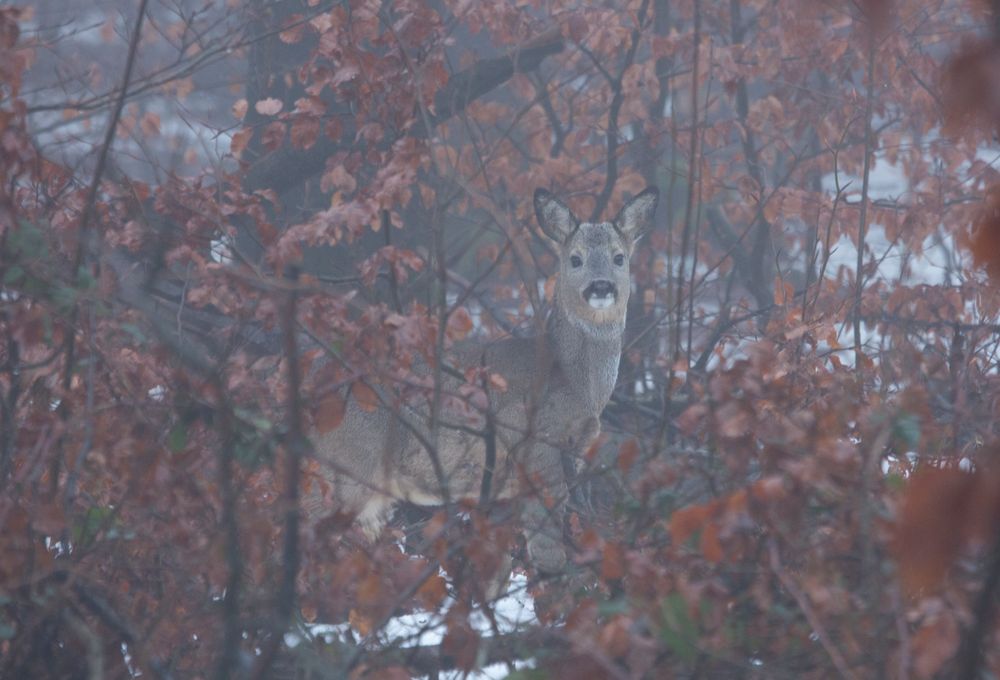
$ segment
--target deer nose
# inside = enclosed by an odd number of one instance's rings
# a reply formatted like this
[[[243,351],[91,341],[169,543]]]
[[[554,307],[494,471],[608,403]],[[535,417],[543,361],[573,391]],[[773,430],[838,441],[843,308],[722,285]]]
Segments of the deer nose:
[[[615,286],[611,281],[603,280],[598,280],[592,282],[588,287],[589,294],[588,297],[594,296],[599,297],[604,297],[615,294],[616,290]]]

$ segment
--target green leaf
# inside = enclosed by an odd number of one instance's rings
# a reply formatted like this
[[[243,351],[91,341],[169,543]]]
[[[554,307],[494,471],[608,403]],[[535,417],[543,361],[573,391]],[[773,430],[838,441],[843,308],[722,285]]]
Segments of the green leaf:
[[[22,279],[24,275],[24,269],[17,265],[13,265],[4,272],[3,283],[7,285],[11,285],[16,283]]]
[[[598,605],[598,614],[603,617],[609,617],[627,612],[629,608],[628,603],[624,598],[617,598],[615,599],[602,601]]]
[[[918,448],[920,441],[921,429],[919,420],[915,414],[907,413],[902,413],[893,424],[893,434],[904,442],[909,448]]]
[[[268,419],[252,411],[238,407],[233,410],[240,420],[252,425],[256,429],[267,432],[273,428],[273,423]]]
[[[74,523],[71,532],[72,542],[80,546],[85,546],[92,543],[98,532],[107,525],[113,511],[112,508],[105,506],[90,506],[82,517],[78,518]]]
[[[138,325],[131,323],[121,323],[119,328],[129,334],[138,344],[145,344],[147,341],[147,337]]]
[[[679,593],[673,593],[664,599],[661,608],[663,619],[663,626],[661,630],[661,636],[666,644],[675,655],[686,663],[692,663],[696,660],[698,653],[697,647],[698,633],[696,625],[689,615],[687,605]]]
[[[182,422],[178,422],[170,430],[167,437],[167,445],[170,451],[174,453],[178,453],[186,447],[187,441],[187,426]]]
[[[13,626],[6,622],[0,622],[0,640],[8,640],[13,638],[16,634],[16,630]]]
[[[89,267],[82,265],[77,274],[77,285],[78,289],[86,291],[95,288],[97,284],[97,282]]]
[[[248,469],[253,470],[274,457],[269,438],[252,435],[243,435],[238,437],[233,450],[234,459],[242,466]]]
[[[60,311],[64,312],[69,311],[75,305],[77,298],[77,290],[73,287],[62,285],[58,285],[52,288],[51,295],[52,301]]]
[[[37,258],[43,256],[46,252],[44,237],[41,231],[33,224],[27,221],[21,220],[18,228],[10,233],[9,240],[10,245],[13,252],[20,256],[31,258]]]
[[[549,680],[549,675],[546,671],[539,669],[519,669],[506,676],[506,680]]]
[[[906,485],[906,479],[903,475],[896,473],[890,473],[885,476],[885,481],[886,485],[890,490],[898,492],[903,490]]]

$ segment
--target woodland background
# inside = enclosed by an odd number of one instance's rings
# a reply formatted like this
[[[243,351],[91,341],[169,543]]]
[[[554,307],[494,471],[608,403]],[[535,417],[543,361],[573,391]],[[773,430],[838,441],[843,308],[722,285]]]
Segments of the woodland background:
[[[696,0],[472,2],[465,0],[39,0],[23,7],[0,2],[0,672],[3,678],[453,677],[614,678],[996,677],[1000,670],[996,609],[1000,579],[1000,470],[997,444],[1000,244],[1000,7],[980,0]],[[656,226],[633,257],[634,288],[618,388],[604,416],[604,437],[575,481],[566,534],[574,564],[561,577],[540,579],[524,561],[515,516],[472,504],[435,510],[403,509],[378,545],[366,545],[340,516],[307,527],[298,511],[300,494],[316,481],[306,433],[336,427],[345,407],[338,389],[369,401],[368,375],[407,376],[412,359],[469,336],[537,331],[543,317],[555,259],[536,231],[529,198],[539,185],[557,192],[585,219],[607,214],[649,183],[662,190]],[[505,600],[519,596],[533,613],[514,623],[482,590],[506,551],[519,567]]]

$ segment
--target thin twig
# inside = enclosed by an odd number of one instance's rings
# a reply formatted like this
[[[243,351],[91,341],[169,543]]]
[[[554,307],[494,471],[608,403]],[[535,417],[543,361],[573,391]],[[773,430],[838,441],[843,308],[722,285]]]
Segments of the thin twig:
[[[86,251],[90,222],[107,161],[127,95],[147,7],[149,0],[141,0],[138,15],[131,39],[118,97],[110,117],[104,140],[99,152],[97,163],[84,206],[77,235],[78,239],[70,273],[75,289],[79,289],[81,281],[80,271]],[[61,420],[65,423],[69,421],[72,411],[69,396],[75,364],[76,342],[76,329],[79,313],[79,304],[73,304],[67,324],[65,355],[61,400],[59,408]],[[54,496],[58,486],[58,480],[62,462],[63,439],[61,437],[50,467],[50,492]]]
[[[812,608],[806,596],[787,572],[782,565],[777,545],[774,540],[770,539],[767,544],[769,555],[770,567],[772,571],[795,601],[821,645],[842,677],[856,680],[858,676],[851,670],[841,653],[833,643],[826,629]]]
[[[237,667],[242,630],[239,612],[239,602],[242,592],[242,578],[243,566],[241,557],[236,503],[237,497],[234,482],[235,434],[232,410],[226,402],[224,383],[220,374],[213,382],[220,402],[220,426],[222,443],[219,452],[218,472],[217,477],[222,503],[221,523],[223,529],[226,564],[228,570],[225,593],[222,601],[223,631],[222,648],[216,675],[219,680],[226,680],[234,675]]]
[[[275,613],[270,640],[261,655],[253,677],[259,679],[268,677],[271,665],[290,625],[297,606],[297,593],[296,584],[299,567],[300,484],[302,461],[308,452],[309,443],[304,434],[301,395],[301,371],[299,363],[297,311],[297,286],[293,284],[289,288],[282,316],[282,328],[284,337],[288,382],[288,396],[287,400],[288,424],[285,464],[285,486],[282,497],[284,516],[283,570],[275,604]],[[297,267],[291,271],[291,276],[297,283],[298,271]]]
[[[980,676],[979,672],[983,658],[983,647],[987,634],[992,630],[995,617],[997,595],[1000,590],[1000,533],[998,533],[990,552],[985,580],[974,606],[973,621],[963,641],[959,658],[959,670],[955,677],[959,680],[977,680]]]
[[[606,159],[605,182],[595,201],[590,220],[596,222],[606,209],[618,178],[619,115],[624,101],[623,79],[628,70],[633,64],[645,22],[650,0],[643,0],[638,11],[635,27],[632,32],[630,44],[617,77],[609,82],[613,95],[608,114],[608,127],[606,135]],[[601,71],[607,76],[607,71]]]
[[[699,85],[699,60],[701,36],[701,21],[700,0],[694,0],[693,57],[691,92],[692,123],[691,136],[689,147],[689,158],[688,187],[681,247],[675,298],[677,313],[674,330],[673,347],[673,362],[675,365],[680,357],[681,345],[681,335],[685,278],[684,273],[687,255],[690,244],[695,208],[699,137],[698,133],[699,99],[698,93]],[[694,291],[688,291],[689,296]],[[689,324],[694,321],[689,319]]]
[[[864,124],[865,128],[863,170],[857,245],[855,292],[853,315],[853,328],[855,360],[855,367],[859,377],[859,390],[863,383],[860,379],[863,369],[861,340],[861,305],[864,282],[864,248],[867,228],[871,158],[873,151],[872,119],[874,95],[874,76],[876,45],[876,32],[874,27],[869,27],[868,55],[865,112]]]

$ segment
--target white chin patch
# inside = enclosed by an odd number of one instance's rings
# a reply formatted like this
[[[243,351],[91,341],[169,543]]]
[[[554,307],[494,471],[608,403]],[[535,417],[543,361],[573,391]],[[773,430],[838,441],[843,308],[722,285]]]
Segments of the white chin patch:
[[[605,309],[611,307],[615,301],[613,294],[608,296],[602,297],[591,296],[588,300],[588,304],[595,309]]]

